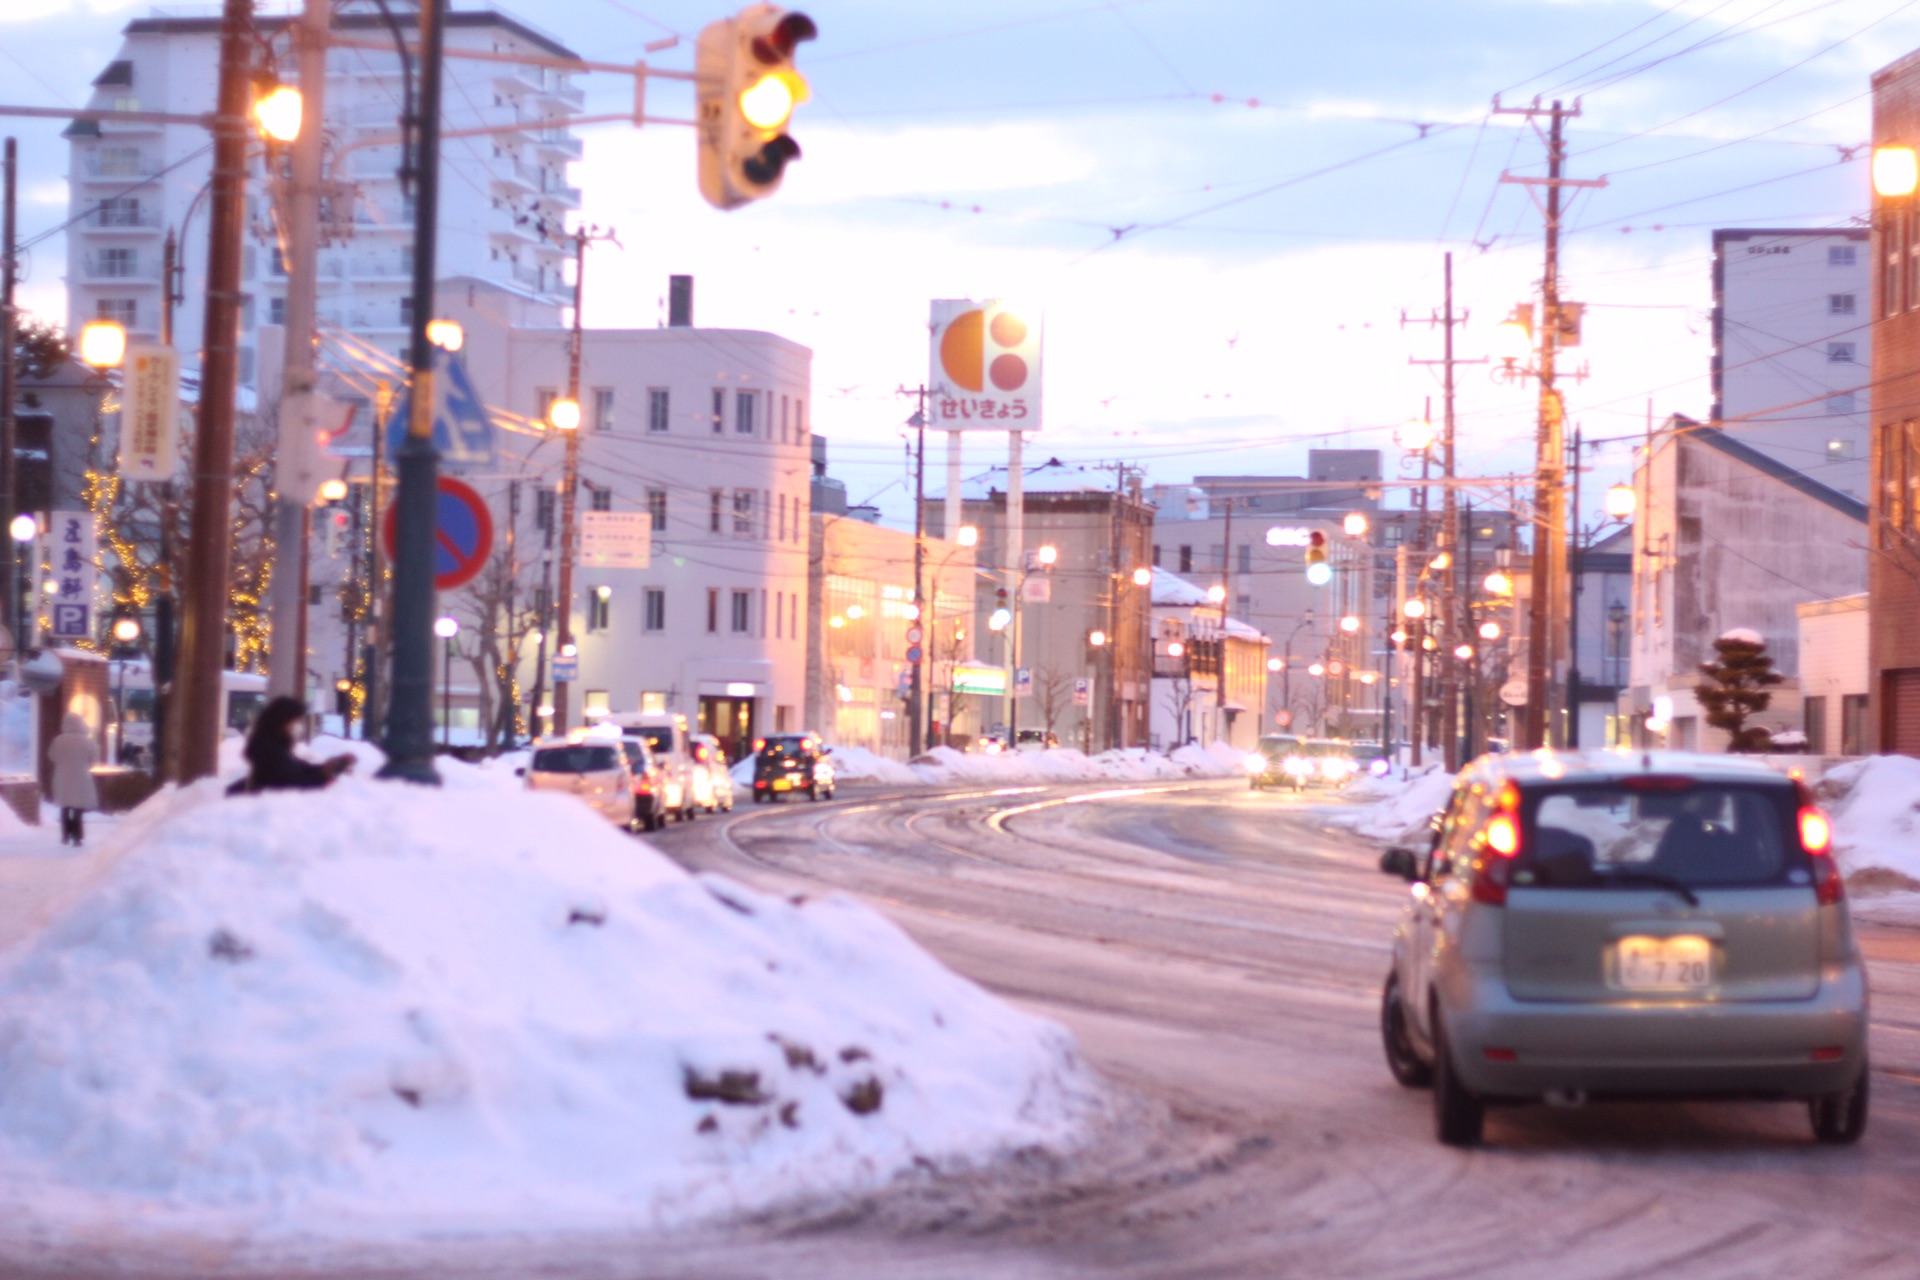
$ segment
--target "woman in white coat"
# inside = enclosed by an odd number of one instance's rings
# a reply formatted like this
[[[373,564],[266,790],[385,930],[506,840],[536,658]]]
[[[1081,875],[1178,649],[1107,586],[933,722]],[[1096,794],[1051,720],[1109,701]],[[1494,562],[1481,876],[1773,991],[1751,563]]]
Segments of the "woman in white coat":
[[[84,840],[83,812],[99,806],[97,788],[90,769],[99,761],[93,738],[82,715],[70,712],[64,718],[62,731],[48,746],[53,801],[61,810],[62,844],[82,845]]]

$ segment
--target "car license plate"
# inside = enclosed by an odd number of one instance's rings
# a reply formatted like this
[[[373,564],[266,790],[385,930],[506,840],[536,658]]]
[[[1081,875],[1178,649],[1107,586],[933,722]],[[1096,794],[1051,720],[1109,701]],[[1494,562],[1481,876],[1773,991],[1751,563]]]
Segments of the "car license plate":
[[[1709,986],[1712,973],[1712,949],[1708,938],[1692,935],[1666,937],[1632,936],[1620,939],[1616,946],[1616,982],[1621,989],[1639,991],[1679,991],[1703,989]]]
[[[792,780],[785,778],[776,778],[773,782],[773,789],[777,791],[782,791],[790,789],[792,785]]]

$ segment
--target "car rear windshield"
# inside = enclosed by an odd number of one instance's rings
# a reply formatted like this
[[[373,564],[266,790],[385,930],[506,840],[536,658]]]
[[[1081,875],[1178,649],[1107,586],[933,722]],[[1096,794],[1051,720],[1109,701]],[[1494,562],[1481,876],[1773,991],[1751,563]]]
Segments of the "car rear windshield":
[[[637,731],[637,736],[645,741],[650,751],[656,754],[666,754],[672,749],[672,730],[664,728],[658,729],[644,729]]]
[[[807,753],[804,742],[796,740],[767,739],[760,753],[767,758],[803,759]]]
[[[556,773],[585,773],[612,770],[619,768],[615,747],[607,745],[571,744],[564,746],[538,749],[534,754],[532,768],[533,772]]]
[[[1655,878],[1692,887],[1771,884],[1796,874],[1803,884],[1807,873],[1793,853],[1794,794],[1788,786],[1718,784],[1661,779],[1657,788],[1625,784],[1591,784],[1533,791],[1522,808],[1527,818],[1513,884],[1558,887],[1600,887]]]
[[[649,763],[647,750],[638,739],[624,739],[621,745],[622,750],[630,767],[639,770],[645,770]]]

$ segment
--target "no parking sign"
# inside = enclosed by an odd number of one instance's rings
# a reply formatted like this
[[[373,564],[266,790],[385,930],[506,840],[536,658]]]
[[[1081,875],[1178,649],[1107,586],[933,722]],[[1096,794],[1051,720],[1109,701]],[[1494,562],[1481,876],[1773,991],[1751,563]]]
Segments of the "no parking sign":
[[[435,585],[437,590],[449,590],[466,584],[478,575],[492,549],[493,530],[490,512],[483,498],[470,486],[455,478],[441,475],[438,479],[435,527]],[[383,530],[383,543],[390,560],[396,552],[398,503],[386,512]]]

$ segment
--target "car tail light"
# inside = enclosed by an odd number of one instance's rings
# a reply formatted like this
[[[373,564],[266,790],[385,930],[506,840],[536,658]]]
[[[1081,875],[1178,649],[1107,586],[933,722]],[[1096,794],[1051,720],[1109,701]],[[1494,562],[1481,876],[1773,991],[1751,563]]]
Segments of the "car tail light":
[[[1842,1061],[1846,1055],[1843,1046],[1822,1046],[1814,1048],[1811,1052],[1811,1060],[1818,1062]]]
[[[1803,847],[1807,853],[1817,856],[1825,855],[1830,852],[1832,832],[1830,820],[1819,808],[1805,805],[1798,811],[1798,828]]]
[[[1510,1063],[1518,1061],[1518,1054],[1515,1049],[1504,1047],[1486,1047],[1483,1051],[1485,1059],[1490,1062]]]
[[[1510,859],[1516,857],[1520,851],[1521,839],[1517,816],[1511,813],[1501,812],[1494,814],[1489,820],[1485,832],[1487,847],[1501,858]]]
[[[1817,902],[1823,905],[1836,904],[1844,899],[1844,879],[1832,856],[1832,822],[1824,812],[1807,801],[1810,797],[1803,795],[1797,818],[1797,829],[1804,851],[1813,859]]]
[[[1490,859],[1482,859],[1474,866],[1471,887],[1471,900],[1484,905],[1503,906],[1507,903],[1508,885],[1512,864],[1508,858],[1498,857]]]
[[[1696,784],[1696,780],[1686,775],[1650,774],[1630,775],[1622,779],[1620,785],[1628,791],[1651,792],[1674,792],[1692,789]]]

